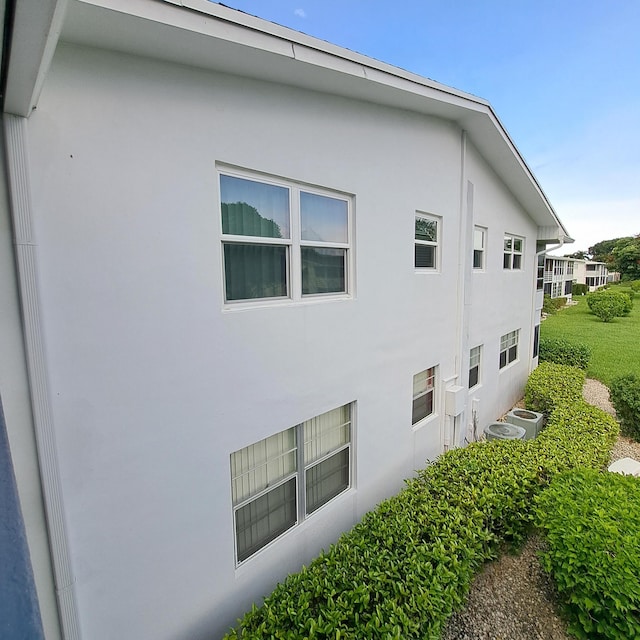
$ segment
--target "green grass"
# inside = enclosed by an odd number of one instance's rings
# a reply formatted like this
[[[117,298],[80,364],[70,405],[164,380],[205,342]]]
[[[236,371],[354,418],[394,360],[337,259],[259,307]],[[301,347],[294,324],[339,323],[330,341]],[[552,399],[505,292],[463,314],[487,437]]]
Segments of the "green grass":
[[[565,308],[543,321],[541,327],[541,336],[547,338],[561,338],[575,342],[581,342],[592,348],[592,355],[587,375],[609,385],[614,377],[630,373],[634,373],[640,376],[640,297],[634,298],[634,307],[628,316],[615,319],[608,323],[603,322],[590,312],[586,302],[586,296],[576,296],[577,305]],[[620,287],[621,292],[628,289]]]

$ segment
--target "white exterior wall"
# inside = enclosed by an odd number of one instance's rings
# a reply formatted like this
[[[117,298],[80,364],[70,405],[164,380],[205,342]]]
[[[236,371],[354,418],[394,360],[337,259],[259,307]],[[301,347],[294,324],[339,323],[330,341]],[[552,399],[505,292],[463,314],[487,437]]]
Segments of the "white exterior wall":
[[[589,291],[595,291],[606,284],[608,280],[608,270],[605,264],[606,263],[580,260],[575,262],[575,275],[577,283],[588,284]],[[587,265],[594,267],[593,269],[587,270]]]
[[[531,365],[536,227],[470,144],[462,162],[462,132],[452,123],[365,103],[89,49],[61,45],[29,126],[33,207],[51,397],[81,628],[84,638],[211,638],[222,634],[244,610],[339,536],[380,500],[398,491],[406,477],[442,452],[445,434],[444,386],[467,383],[469,347],[484,344],[482,384],[471,393],[463,423],[470,422],[471,399],[476,398],[480,429],[510,407],[520,394]],[[354,299],[231,310],[223,307],[217,161],[355,195]],[[355,400],[353,487],[235,569],[229,453],[323,412]],[[415,210],[442,216],[441,273],[415,273],[413,262]],[[412,376],[438,364],[437,415],[420,429],[411,428]],[[467,213],[465,181],[474,183],[473,222],[488,228],[486,272],[471,273],[470,227],[460,227],[461,200]],[[525,237],[524,269],[508,273],[502,269],[502,242],[505,231]],[[520,328],[519,360],[498,372],[499,336]],[[461,237],[469,250],[459,252]]]

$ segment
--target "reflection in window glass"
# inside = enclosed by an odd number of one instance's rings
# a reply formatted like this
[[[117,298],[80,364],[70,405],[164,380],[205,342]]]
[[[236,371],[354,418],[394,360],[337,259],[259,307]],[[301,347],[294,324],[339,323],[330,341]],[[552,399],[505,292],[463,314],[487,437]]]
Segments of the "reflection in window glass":
[[[302,191],[300,195],[301,235],[302,240],[317,242],[348,243],[348,205],[345,200],[309,193]]]

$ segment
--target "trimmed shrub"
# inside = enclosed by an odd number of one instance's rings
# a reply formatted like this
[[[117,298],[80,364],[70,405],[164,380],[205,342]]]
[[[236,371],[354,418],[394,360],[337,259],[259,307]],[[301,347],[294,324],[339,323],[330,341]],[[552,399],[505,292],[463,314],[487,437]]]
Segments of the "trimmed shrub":
[[[640,478],[585,469],[580,469],[558,475],[536,499],[535,517],[537,526],[543,529],[550,549],[541,555],[544,570],[552,574],[570,620],[569,631],[580,639],[598,638],[614,640],[640,638],[640,504]]]
[[[578,283],[574,283],[572,286],[572,293],[574,296],[577,295],[586,295],[588,292],[588,287],[586,284]]]
[[[631,289],[636,293],[640,293],[640,280],[637,280],[630,283],[630,285]]]
[[[604,322],[609,322],[615,318],[629,313],[633,305],[631,298],[625,293],[618,291],[601,289],[587,295],[587,303],[591,311]]]
[[[539,343],[539,357],[540,361],[551,362],[573,366],[586,370],[588,366],[591,355],[591,349],[586,345],[582,343],[573,343],[567,340],[541,337]]]
[[[530,375],[525,388],[525,404],[527,409],[545,414],[549,416],[554,409],[563,404],[576,402],[582,398],[582,390],[585,380],[585,372],[575,367],[551,362],[542,362]]]
[[[544,432],[535,440],[474,443],[465,448],[449,451],[407,483],[406,488],[364,516],[362,521],[302,570],[287,577],[258,607],[253,607],[227,636],[226,640],[260,640],[268,638],[299,640],[303,638],[369,640],[393,638],[400,640],[437,639],[452,612],[462,606],[473,577],[485,560],[496,556],[502,542],[520,543],[532,522],[534,498],[557,473],[579,466],[599,468],[607,461],[619,426],[610,415],[580,400],[571,407],[561,400]],[[563,367],[577,372],[584,377],[582,370]],[[558,391],[557,396],[564,399],[565,393]]]
[[[632,438],[637,441],[640,441],[640,379],[633,373],[617,377],[612,380],[610,391],[611,399],[616,411],[617,416],[620,421],[622,433],[626,436]]]
[[[566,297],[555,298],[551,298],[548,294],[544,294],[543,301],[543,306],[542,310],[543,312],[551,315],[556,313],[560,309],[566,305],[567,299]]]

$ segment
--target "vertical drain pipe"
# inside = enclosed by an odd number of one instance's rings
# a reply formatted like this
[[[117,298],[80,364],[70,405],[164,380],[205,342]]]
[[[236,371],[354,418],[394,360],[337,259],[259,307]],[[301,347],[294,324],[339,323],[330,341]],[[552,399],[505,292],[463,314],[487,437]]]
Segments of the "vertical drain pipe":
[[[41,323],[41,308],[39,296],[35,245],[33,241],[32,209],[27,152],[27,119],[19,116],[4,114],[6,146],[5,152],[12,214],[19,289],[31,400],[38,455],[39,468],[44,499],[50,549],[53,565],[59,614],[64,640],[81,640],[74,583],[70,561],[57,453]]]

